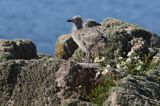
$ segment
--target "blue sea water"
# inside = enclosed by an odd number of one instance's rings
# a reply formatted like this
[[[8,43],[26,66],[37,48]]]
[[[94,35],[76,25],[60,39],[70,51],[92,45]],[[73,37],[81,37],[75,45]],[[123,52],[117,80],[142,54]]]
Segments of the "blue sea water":
[[[58,36],[62,34],[69,33],[71,29],[71,24],[66,23],[67,19],[75,15],[80,15],[85,19],[92,18],[100,22],[104,19],[108,17],[112,17],[117,18],[130,23],[136,24],[142,27],[155,33],[160,34],[160,10],[159,8],[160,4],[160,0],[0,0],[0,39],[18,39],[16,38],[30,39],[36,44],[38,52],[51,54],[52,56],[54,53],[54,48],[55,42]]]

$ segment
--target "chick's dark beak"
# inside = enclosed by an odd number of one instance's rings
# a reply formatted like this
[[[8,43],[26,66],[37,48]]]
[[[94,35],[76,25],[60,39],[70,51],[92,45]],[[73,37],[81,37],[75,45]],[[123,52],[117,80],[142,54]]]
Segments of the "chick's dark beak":
[[[74,21],[70,19],[68,20],[66,21],[68,22],[72,22]]]
[[[101,24],[97,23],[96,24],[96,25],[101,26]]]

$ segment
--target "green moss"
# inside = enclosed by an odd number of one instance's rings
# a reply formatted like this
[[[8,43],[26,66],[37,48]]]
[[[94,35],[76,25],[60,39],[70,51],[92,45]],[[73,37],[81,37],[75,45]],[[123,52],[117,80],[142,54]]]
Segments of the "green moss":
[[[155,62],[151,61],[147,68],[145,69],[148,70],[154,69],[160,65],[160,59]]]
[[[85,91],[83,92],[85,96],[85,99],[93,103],[99,105],[97,106],[102,106],[102,104],[106,99],[108,95],[109,90],[115,85],[113,80],[114,79],[107,75],[104,76],[103,75],[97,84],[91,91],[92,92],[88,93]]]

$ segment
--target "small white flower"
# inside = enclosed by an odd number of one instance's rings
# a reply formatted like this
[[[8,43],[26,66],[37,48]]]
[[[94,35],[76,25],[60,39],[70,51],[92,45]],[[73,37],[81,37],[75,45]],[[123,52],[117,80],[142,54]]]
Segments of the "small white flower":
[[[102,58],[97,61],[100,62],[101,62],[105,60],[105,57],[102,57]]]
[[[126,66],[124,66],[123,69],[127,70],[129,68]]]
[[[115,52],[115,53],[119,53],[119,49],[118,48]]]
[[[127,56],[132,56],[135,52],[132,48],[130,52],[128,52]]]
[[[138,60],[139,64],[143,64],[144,63],[140,60]]]
[[[79,85],[78,88],[81,88],[83,86]]]
[[[155,56],[152,58],[156,59],[159,59],[160,57]]]
[[[98,62],[99,58],[97,56],[94,60],[95,63]]]
[[[138,60],[138,56],[134,56],[133,59]]]
[[[124,58],[120,57],[117,59],[121,60]]]
[[[121,64],[122,65],[126,65],[126,62],[122,61]]]
[[[148,48],[148,50],[152,53],[156,51],[152,48]]]
[[[132,54],[132,52],[128,52],[127,56],[131,56]]]
[[[111,68],[111,66],[109,65],[105,66],[108,68]]]
[[[127,58],[126,61],[126,63],[131,63],[132,62],[131,58]]]
[[[141,70],[142,66],[140,65],[136,67],[137,70]]]
[[[102,75],[104,75],[108,73],[110,71],[108,69],[104,69],[104,72],[103,70]]]
[[[105,59],[105,57],[102,57],[100,60],[97,56],[94,60],[95,64],[97,62],[103,62]]]
[[[154,56],[153,59],[154,59],[154,63],[156,63],[160,61],[160,57],[158,57]]]
[[[116,68],[117,67],[119,70],[121,68],[120,64],[117,64]]]

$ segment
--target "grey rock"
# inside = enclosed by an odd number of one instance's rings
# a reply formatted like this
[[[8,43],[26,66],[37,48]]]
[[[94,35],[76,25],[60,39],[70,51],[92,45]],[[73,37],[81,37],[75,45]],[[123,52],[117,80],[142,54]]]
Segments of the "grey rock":
[[[37,57],[37,53],[35,44],[28,40],[0,40],[0,60],[9,59],[28,59],[26,60],[32,59]]]
[[[139,41],[143,42],[145,46],[142,46],[141,49],[142,54],[144,54],[145,51],[146,53],[150,52],[145,49],[151,47],[155,47],[154,48],[160,47],[160,42],[159,44],[160,38],[158,35],[157,35],[135,25],[124,22],[121,21],[116,19],[111,18],[107,18],[109,19],[106,19],[101,23],[103,28],[102,31],[103,29],[104,36],[108,38],[108,45],[110,45],[111,46],[110,51],[114,51],[113,52],[117,49],[119,49],[119,52],[120,56],[125,57],[126,57],[129,52],[134,48],[135,48],[140,45],[143,45],[140,43],[139,45]],[[137,41],[137,43],[133,43],[133,41]],[[137,40],[138,39],[140,40]]]
[[[81,86],[85,86],[86,87],[88,91],[86,92],[90,91],[98,78],[97,71],[98,73],[98,69],[93,67],[88,68],[86,67],[80,66],[77,64],[72,62],[56,59],[49,57],[43,57],[45,58],[26,60],[11,60],[0,62],[0,95],[0,105],[9,105],[24,106],[28,105],[35,106],[45,106],[43,105],[51,106],[55,106],[60,105],[64,101],[67,99],[75,99],[84,100],[83,95],[81,95],[81,91],[79,87]],[[81,102],[76,105],[81,104],[83,104],[86,106],[85,104],[92,104],[84,101]]]
[[[33,106],[42,106],[46,105],[49,106],[53,106],[59,104],[59,100],[56,96],[56,92],[59,90],[56,87],[55,79],[54,78],[54,74],[58,69],[59,64],[63,61],[61,60],[50,58],[41,58],[43,59],[23,60],[11,60],[0,62],[0,105],[3,106],[8,106],[6,105],[13,106],[28,106],[26,105]]]
[[[81,95],[81,90],[80,92],[79,87],[80,85],[85,86],[89,90],[92,86],[93,88],[95,82],[98,77],[96,74],[98,69],[93,67],[83,67],[83,65],[80,66],[76,63],[70,61],[66,61],[58,59],[55,59],[50,56],[39,54],[38,55],[35,59],[30,59],[28,60],[15,57],[14,59],[12,58],[8,58],[5,60],[0,61],[0,105],[5,105],[3,106],[9,105],[24,106],[28,105],[35,106],[45,106],[43,105],[52,106],[56,105],[55,106],[59,105],[68,98],[73,99],[83,99],[83,95]],[[29,44],[24,41],[20,40],[16,41],[6,41],[6,40],[1,42],[1,46],[4,47],[13,47],[16,45],[17,49],[10,49],[15,51],[17,53],[16,55],[20,52],[15,50],[23,49],[21,47],[25,47]],[[78,104],[87,104],[89,103],[81,102]],[[17,46],[19,41],[21,46]],[[7,52],[12,55],[12,52]]]
[[[155,82],[149,78],[144,76],[133,76],[129,75],[129,76],[122,79],[117,86],[111,89],[110,94],[108,98],[103,104],[105,106],[137,106],[159,106],[160,104],[160,85],[156,82]]]
[[[93,66],[89,67],[86,67],[86,65],[83,66],[83,64],[80,65],[77,63],[69,61],[67,61],[62,64],[61,64],[59,69],[55,74],[55,81],[57,84],[57,86],[60,90],[57,94],[58,97],[61,101],[62,104],[65,99],[73,99],[84,100],[85,98],[83,96],[82,89],[89,93],[93,87],[94,87],[100,76],[100,74],[99,74],[101,70],[98,68]]]
[[[146,73],[148,76],[150,78],[154,81],[159,83],[160,85],[160,66],[156,67],[156,69],[152,69],[150,70]]]

